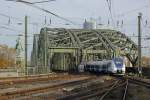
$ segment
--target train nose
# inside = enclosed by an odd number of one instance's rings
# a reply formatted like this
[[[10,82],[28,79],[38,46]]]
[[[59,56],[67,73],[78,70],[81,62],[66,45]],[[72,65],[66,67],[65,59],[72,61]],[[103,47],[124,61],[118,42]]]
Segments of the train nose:
[[[117,73],[122,73],[122,70],[117,70]]]

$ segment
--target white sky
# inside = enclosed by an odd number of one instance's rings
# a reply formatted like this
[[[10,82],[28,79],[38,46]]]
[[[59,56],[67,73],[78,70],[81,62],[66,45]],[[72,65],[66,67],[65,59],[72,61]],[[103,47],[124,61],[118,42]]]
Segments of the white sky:
[[[12,47],[15,47],[16,41],[17,36],[10,36],[11,35],[16,35],[20,34],[24,32],[24,24],[20,25],[16,24],[19,23],[23,23],[24,17],[25,15],[29,16],[29,23],[38,23],[38,26],[30,24],[29,25],[29,31],[28,29],[29,35],[29,44],[32,44],[32,37],[34,33],[39,33],[40,29],[40,28],[46,26],[44,25],[45,15],[47,19],[47,23],[49,23],[50,18],[52,19],[52,23],[50,27],[54,27],[75,28],[82,28],[82,22],[83,24],[85,18],[89,19],[92,17],[98,20],[99,16],[101,19],[102,24],[108,25],[107,24],[108,19],[111,20],[106,0],[58,0],[47,3],[37,4],[36,5],[53,12],[74,22],[78,24],[77,26],[75,25],[66,25],[66,23],[68,23],[53,16],[44,12],[38,10],[32,7],[23,4],[18,2],[13,2],[2,0],[0,0],[0,14],[4,14],[10,16],[10,24],[9,26],[8,23],[9,18],[0,15],[0,44],[6,44]],[[120,20],[124,20],[124,25],[122,29],[118,29],[126,33],[126,35],[130,35],[130,36],[134,34],[137,35],[137,16],[139,12],[142,12],[143,16],[143,20],[142,18],[143,23],[143,27],[142,32],[143,36],[150,36],[149,31],[150,21],[149,16],[150,18],[150,12],[149,14],[150,8],[150,1],[148,0],[112,0],[112,10],[113,18],[116,25],[117,20],[122,21]],[[143,55],[150,55],[150,49],[144,49]],[[150,41],[144,41],[143,39],[143,46],[149,46]],[[21,21],[15,20],[11,18],[12,17],[16,17],[23,21]],[[39,1],[43,1],[41,0],[25,0],[30,2]],[[29,45],[29,54],[31,50],[33,45]],[[146,20],[148,21],[148,25],[144,27],[145,23],[145,19]],[[9,28],[14,30],[16,31],[9,30],[4,28]],[[134,41],[136,41],[136,38],[133,38]],[[131,11],[135,9],[138,9],[134,11]],[[120,16],[119,17],[120,14],[125,14]],[[9,35],[9,36],[6,36],[6,34]]]

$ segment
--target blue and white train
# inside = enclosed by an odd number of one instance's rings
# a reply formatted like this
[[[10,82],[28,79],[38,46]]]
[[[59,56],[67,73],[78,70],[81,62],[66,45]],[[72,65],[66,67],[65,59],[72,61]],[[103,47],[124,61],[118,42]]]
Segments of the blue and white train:
[[[94,61],[90,61],[83,64],[83,63],[79,65],[78,69],[79,67],[79,72],[88,72],[103,73],[112,73],[117,74],[115,73],[120,74],[124,74],[125,72],[125,65],[123,57],[120,57],[116,58],[111,59],[113,60],[108,60]]]

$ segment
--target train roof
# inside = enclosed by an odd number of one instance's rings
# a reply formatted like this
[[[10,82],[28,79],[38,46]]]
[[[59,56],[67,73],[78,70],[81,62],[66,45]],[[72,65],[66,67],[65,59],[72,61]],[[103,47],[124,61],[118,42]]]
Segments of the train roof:
[[[101,61],[91,61],[87,62],[87,65],[100,65],[107,64],[112,62],[112,60],[105,60]]]

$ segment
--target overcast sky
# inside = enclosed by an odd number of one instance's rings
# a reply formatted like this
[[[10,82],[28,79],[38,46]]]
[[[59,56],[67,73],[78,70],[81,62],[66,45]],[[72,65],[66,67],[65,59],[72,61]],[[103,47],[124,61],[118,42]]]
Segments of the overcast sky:
[[[2,0],[0,0],[0,44],[6,44],[12,47],[15,47],[17,36],[13,36],[20,34],[24,32],[24,17],[26,14],[29,18],[29,42],[30,46],[29,47],[31,52],[32,42],[32,37],[34,33],[39,33],[41,27],[44,27],[45,20],[45,16],[46,16],[47,26],[49,23],[50,18],[52,21],[51,25],[48,26],[50,27],[54,27],[75,28],[82,28],[82,23],[83,23],[85,19],[95,18],[97,21],[102,23],[103,24],[107,25],[108,20],[110,20],[111,21],[110,13],[108,7],[107,0],[60,0],[52,1],[48,3],[36,4],[38,6],[48,10],[72,21],[76,23],[76,25],[71,25],[73,24],[65,25],[69,23],[44,12],[40,11],[35,8],[26,5],[18,2],[13,2]],[[143,36],[149,36],[150,34],[147,32],[149,31],[150,15],[149,10],[150,12],[150,1],[148,0],[111,0],[112,2],[112,14],[114,23],[116,24],[119,19],[120,23],[122,19],[124,22],[124,24],[122,28],[118,28],[116,29],[120,30],[130,36],[134,34],[135,35],[137,35],[137,17],[139,12],[142,12],[143,16],[142,21],[143,32]],[[149,46],[150,41],[144,41],[143,39],[143,46]],[[144,54],[148,54],[148,52],[150,56],[150,49],[144,49]],[[41,0],[27,0],[26,1],[32,2],[39,1],[43,1]],[[2,16],[2,14],[9,16],[11,18]],[[148,20],[148,24],[146,25],[144,20]],[[131,38],[135,41],[136,41],[136,38]],[[15,20],[14,17],[18,19]],[[34,24],[32,23],[37,23],[39,24]],[[101,22],[100,20],[101,17]],[[111,23],[112,26],[112,21]]]

